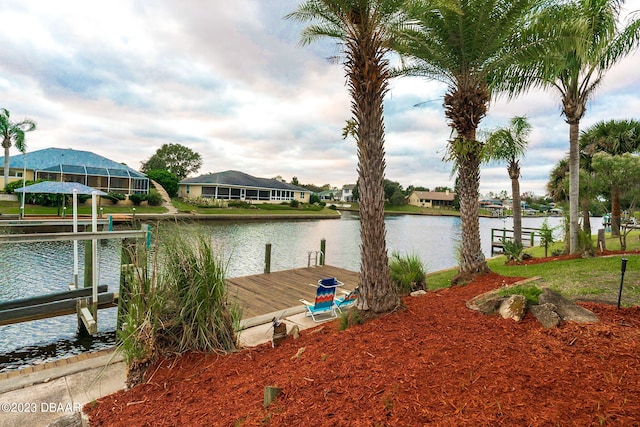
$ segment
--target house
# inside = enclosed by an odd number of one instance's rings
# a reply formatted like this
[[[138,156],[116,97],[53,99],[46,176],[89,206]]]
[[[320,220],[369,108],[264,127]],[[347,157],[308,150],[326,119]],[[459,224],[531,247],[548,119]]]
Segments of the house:
[[[123,164],[111,160],[91,152],[71,149],[48,148],[32,152],[11,156],[9,164],[9,182],[20,180],[26,170],[26,180],[41,180],[67,182],[77,182],[105,192],[113,192],[125,194],[144,193],[149,193],[149,179],[143,174]],[[5,158],[1,157],[0,164],[3,164]]]
[[[444,192],[418,191],[412,191],[408,198],[408,204],[415,206],[433,208],[453,207],[454,198],[456,194],[448,190]]]
[[[214,173],[184,179],[179,183],[178,196],[185,198],[209,198],[225,200],[232,200],[255,201],[263,203],[275,203],[288,202],[294,200],[305,203],[309,202],[311,191],[276,179],[258,178],[239,171],[230,170],[222,172]]]
[[[332,189],[334,190],[327,190],[317,193],[317,194],[321,201],[332,201],[336,200],[340,191],[336,189]]]
[[[345,184],[347,185],[343,185],[339,199],[341,201],[346,202],[350,202],[354,201],[354,199],[353,192],[356,186],[355,184]]]

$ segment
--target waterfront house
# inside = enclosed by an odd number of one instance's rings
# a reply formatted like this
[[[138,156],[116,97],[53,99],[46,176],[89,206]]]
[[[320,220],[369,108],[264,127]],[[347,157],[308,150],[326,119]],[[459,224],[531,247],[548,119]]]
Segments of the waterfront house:
[[[149,193],[149,179],[143,174],[125,165],[88,151],[54,148],[48,148],[10,157],[9,168],[9,182],[21,180],[24,172],[26,180],[40,180],[66,182],[77,182],[105,192],[114,192],[124,194]],[[4,163],[4,158],[0,157],[0,164]]]
[[[407,198],[410,205],[429,208],[453,208],[454,204],[455,193],[446,190],[445,192],[417,191],[412,191],[410,195]]]
[[[276,179],[258,178],[239,171],[229,170],[224,172],[212,173],[184,179],[179,183],[178,196],[185,198],[210,198],[224,200],[232,200],[253,201],[261,203],[278,203],[296,200],[303,203],[309,203],[311,191]]]
[[[327,190],[317,193],[317,194],[321,201],[333,201],[338,199],[338,195],[341,193],[340,190],[334,189],[332,190]]]
[[[353,193],[356,186],[355,184],[345,184],[347,185],[343,185],[341,192],[339,195],[339,200],[345,202],[350,202],[354,201]]]

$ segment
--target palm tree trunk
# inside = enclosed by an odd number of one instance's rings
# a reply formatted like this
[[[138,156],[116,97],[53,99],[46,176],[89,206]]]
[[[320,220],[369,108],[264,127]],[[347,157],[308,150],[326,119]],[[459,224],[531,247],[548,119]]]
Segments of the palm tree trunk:
[[[582,226],[583,231],[589,235],[591,235],[591,226],[590,221],[589,210],[591,202],[591,199],[587,197],[583,197],[581,200],[582,217],[583,221],[583,228]]]
[[[611,237],[620,236],[621,218],[620,190],[616,187],[611,187],[611,213],[612,211],[611,220]]]
[[[396,309],[401,303],[395,287],[391,280],[386,245],[386,233],[384,219],[384,176],[385,166],[383,106],[384,96],[387,90],[387,62],[371,40],[359,40],[356,46],[349,51],[348,69],[349,87],[352,97],[352,112],[357,124],[357,144],[360,199],[360,228],[361,244],[360,295],[358,304],[360,308],[370,310],[374,313],[384,313]]]
[[[517,244],[522,242],[522,213],[519,181],[520,171],[517,164],[512,164],[509,168],[509,174],[511,179],[512,189],[512,195],[513,205],[512,210],[513,212],[514,240]]]
[[[578,210],[579,204],[579,147],[578,143],[579,139],[579,120],[570,121],[570,136],[569,171],[569,216],[570,220],[569,229],[569,239],[570,243],[569,250],[571,254],[579,253],[579,214]]]
[[[460,257],[460,270],[458,275],[451,281],[455,284],[467,281],[471,276],[489,271],[481,246],[479,227],[479,200],[478,196],[480,176],[480,150],[469,149],[466,153],[458,155],[458,186],[460,194],[461,240],[462,246]],[[466,144],[477,144],[474,139]]]
[[[4,140],[2,144],[2,146],[4,149],[4,189],[8,185],[9,173],[10,150],[10,148],[11,144]]]

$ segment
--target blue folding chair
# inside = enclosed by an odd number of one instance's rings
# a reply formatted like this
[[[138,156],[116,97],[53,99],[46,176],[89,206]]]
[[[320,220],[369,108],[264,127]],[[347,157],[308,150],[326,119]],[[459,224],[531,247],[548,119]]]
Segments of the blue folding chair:
[[[347,308],[355,303],[359,296],[359,291],[357,287],[353,290],[348,292],[343,290],[344,296],[340,298],[335,298],[335,304],[337,309],[341,312],[343,308]]]
[[[323,286],[321,283],[316,290],[316,295],[314,303],[311,303],[303,299],[299,299],[305,306],[307,310],[307,316],[311,316],[314,322],[319,322],[332,319],[338,317],[335,310],[336,308],[334,302],[336,291],[336,286]]]

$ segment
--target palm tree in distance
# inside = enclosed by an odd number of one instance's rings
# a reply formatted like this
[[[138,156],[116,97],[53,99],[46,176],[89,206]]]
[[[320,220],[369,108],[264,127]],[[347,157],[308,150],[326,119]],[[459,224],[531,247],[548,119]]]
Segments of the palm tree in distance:
[[[591,157],[598,152],[603,152],[613,156],[617,156],[627,153],[632,153],[637,152],[640,147],[640,122],[635,120],[610,120],[608,121],[601,121],[593,125],[581,133],[579,143],[582,152]],[[619,236],[621,223],[621,208],[620,203],[621,189],[615,185],[610,188],[611,200],[611,228],[612,236]]]
[[[19,122],[11,122],[10,117],[10,112],[4,108],[0,108],[0,134],[2,138],[2,146],[4,149],[4,187],[8,186],[9,172],[10,149],[12,145],[15,145],[18,150],[24,154],[26,150],[25,139],[25,133],[36,129],[36,124],[33,120],[26,118]]]
[[[391,280],[386,245],[386,234],[384,220],[384,189],[383,184],[385,175],[383,101],[388,88],[389,66],[387,55],[389,51],[390,29],[398,17],[403,0],[306,0],[286,18],[310,24],[302,32],[301,44],[305,45],[324,37],[335,39],[342,45],[344,56],[344,66],[348,88],[351,98],[352,130],[357,146],[360,207],[361,263],[358,308],[376,313],[388,312],[396,309],[402,303]]]
[[[554,88],[560,94],[562,105],[562,112],[569,127],[569,154],[570,252],[575,253],[579,251],[578,224],[580,151],[579,150],[579,124],[586,111],[586,105],[602,82],[606,72],[638,46],[640,35],[640,19],[631,20],[624,29],[619,27],[620,10],[625,0],[573,0],[559,3],[548,8],[546,18],[538,21],[541,26],[540,31],[545,32],[552,31],[560,23],[574,27],[575,31],[565,33],[561,43],[556,44],[546,55],[535,58],[529,63],[519,64],[513,68],[513,72],[519,74],[520,89],[535,86]]]
[[[521,243],[522,223],[522,214],[520,188],[519,180],[520,176],[520,158],[524,156],[528,143],[527,139],[531,132],[532,127],[525,116],[516,116],[511,119],[508,127],[501,128],[494,131],[489,134],[486,140],[486,144],[487,156],[490,161],[506,161],[508,174],[511,180],[512,190],[514,234],[514,239],[516,243]]]
[[[511,64],[520,62],[524,58],[542,56],[548,49],[548,44],[558,41],[550,36],[541,38],[533,24],[535,15],[541,3],[536,0],[458,0],[453,2],[459,10],[443,10],[434,12],[424,7],[425,1],[415,0],[408,3],[407,11],[411,24],[397,41],[397,49],[403,57],[403,69],[397,70],[399,74],[423,77],[445,83],[448,87],[444,100],[445,115],[453,131],[453,137],[448,146],[458,174],[462,239],[459,274],[453,279],[453,283],[466,281],[473,275],[489,271],[481,246],[478,211],[479,205],[478,195],[481,163],[484,155],[483,143],[476,138],[477,128],[486,114],[492,96],[505,90],[514,95],[523,88],[510,81],[519,78],[516,73],[508,74]]]

